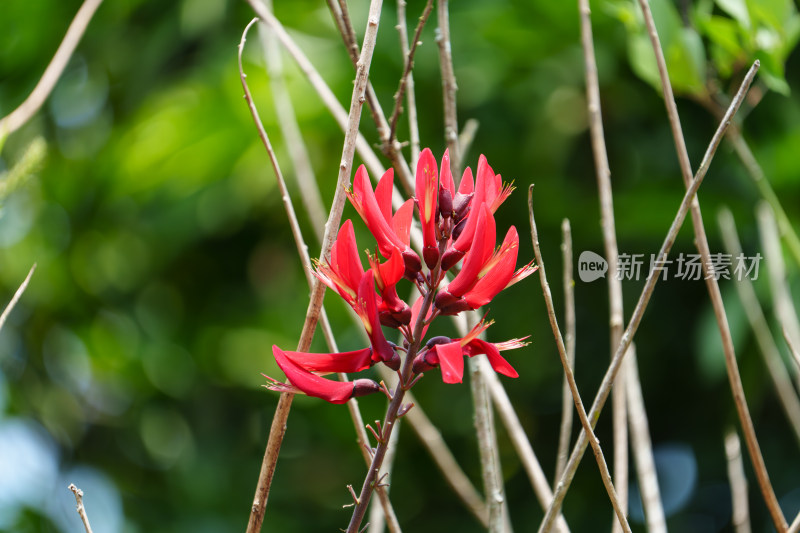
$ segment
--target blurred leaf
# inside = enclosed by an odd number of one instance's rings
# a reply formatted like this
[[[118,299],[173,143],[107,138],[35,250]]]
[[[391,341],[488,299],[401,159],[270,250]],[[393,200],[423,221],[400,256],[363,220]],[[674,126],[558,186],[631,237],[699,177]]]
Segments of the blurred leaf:
[[[747,0],[715,0],[718,6],[745,28],[750,28],[751,24]]]

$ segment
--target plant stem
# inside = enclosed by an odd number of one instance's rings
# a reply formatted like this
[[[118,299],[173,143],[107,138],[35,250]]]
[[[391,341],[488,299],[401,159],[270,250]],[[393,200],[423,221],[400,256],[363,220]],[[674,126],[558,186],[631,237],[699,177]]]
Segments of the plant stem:
[[[698,199],[692,202],[692,219],[695,235],[695,243],[701,255],[707,288],[720,332],[729,382],[749,453],[762,495],[777,531],[782,532],[787,529],[786,520],[779,505],[769,478],[746,401],[727,319],[718,283],[713,273],[709,276],[710,252]],[[656,58],[664,99],[685,186],[689,188],[692,178],[692,171],[679,117],[666,66],[666,62],[649,5],[646,0],[638,0],[644,15],[644,19]]]
[[[58,80],[63,72],[102,0],[84,0],[81,6],[70,24],[64,37],[39,81],[27,98],[15,109],[9,114],[0,120],[0,147],[4,138],[17,130],[32,118],[34,114],[38,111],[54,88]]]
[[[732,507],[732,524],[736,533],[751,533],[748,505],[749,507],[747,484],[742,457],[740,441],[735,429],[731,428],[726,432],[724,445],[727,462],[728,477],[731,489]]]
[[[457,86],[453,66],[449,24],[448,0],[437,0],[437,11],[438,25],[437,43],[439,48],[440,66],[442,75],[444,119],[445,127],[445,138],[449,151],[452,173],[455,180],[460,180],[463,162],[460,147],[458,141],[458,128],[456,98]]]
[[[18,288],[13,296],[0,315],[0,330],[1,330],[10,314],[20,299],[27,287],[38,264],[34,263],[26,277]]]
[[[601,224],[608,271],[610,350],[612,354],[619,344],[624,323],[621,279],[617,276],[618,268],[618,255],[609,164],[603,128],[597,67],[593,43],[589,0],[578,0],[580,16],[581,38],[585,66],[587,102],[591,139],[597,179],[601,213]],[[626,393],[626,374],[624,366],[614,385],[612,403],[614,468],[614,478],[622,514],[626,514],[628,505],[628,445]],[[612,532],[617,533],[620,525],[613,523]]]
[[[573,268],[573,255],[570,223],[568,219],[563,219],[562,225],[563,282],[565,307],[565,346],[568,364],[574,373],[575,363],[575,333],[576,327]],[[559,480],[563,472],[568,458],[572,427],[573,412],[571,392],[568,381],[565,375],[562,390],[562,415],[560,427],[558,448],[554,480]]]
[[[376,39],[382,2],[378,0],[372,0],[370,7],[364,44],[356,75],[337,182],[330,215],[326,224],[320,258],[327,258],[340,223],[345,200],[345,190],[349,183],[367,81]],[[281,393],[274,416],[247,528],[248,533],[260,531],[267,500],[293,397],[292,393]],[[321,309],[325,288],[324,284],[317,281],[312,289],[309,306],[298,346],[298,351],[307,351],[311,343]],[[274,18],[259,0],[247,0],[259,16],[266,15],[266,18]]]
[[[548,312],[548,316],[552,331],[555,338],[560,358],[570,389],[577,412],[585,433],[593,449],[603,482],[621,527],[627,533],[631,532],[624,509],[620,505],[599,441],[594,433],[592,425],[587,417],[574,377],[572,370],[567,359],[566,348],[557,321],[552,296],[546,276],[546,271],[539,244],[539,239],[533,211],[533,184],[529,188],[528,200],[532,242],[539,271],[540,280]]]
[[[410,160],[411,167],[415,168],[420,152],[420,141],[418,119],[415,94],[414,89],[414,80],[413,73],[409,72],[406,83],[407,114],[409,122]],[[400,38],[401,52],[404,58],[409,55],[409,46],[407,34],[406,11],[406,0],[398,0],[397,5],[398,30]]]
[[[733,282],[739,297],[774,386],[780,403],[787,417],[798,443],[800,443],[800,403],[780,354],[780,352],[758,299],[753,282],[745,276]],[[728,209],[724,209],[719,214],[718,218],[725,250],[734,257],[743,253],[737,234],[733,216]]]
[[[705,177],[714,154],[719,145],[732,118],[738,109],[759,67],[757,60],[748,72],[741,86],[711,140],[692,183],[686,192],[663,243],[657,257],[666,258],[689,210],[693,199]],[[593,426],[596,424],[626,352],[638,328],[660,274],[664,267],[663,263],[657,262],[651,270],[617,349],[597,392],[588,416]],[[581,432],[571,454],[563,475],[556,486],[553,501],[547,510],[539,529],[539,533],[549,532],[555,519],[560,512],[562,504],[576,471],[588,443],[585,432]]]
[[[76,508],[84,526],[86,533],[93,533],[89,521],[83,502],[83,491],[73,484],[68,485],[69,490],[73,492],[76,502]]]

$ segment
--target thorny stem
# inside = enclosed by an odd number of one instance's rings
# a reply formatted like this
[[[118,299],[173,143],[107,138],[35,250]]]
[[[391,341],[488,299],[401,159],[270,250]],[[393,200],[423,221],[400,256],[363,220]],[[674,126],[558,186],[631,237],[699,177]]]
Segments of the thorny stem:
[[[623,326],[623,301],[621,280],[613,273],[617,273],[618,254],[609,164],[603,128],[597,67],[593,43],[589,0],[578,0],[580,16],[581,40],[585,64],[587,104],[592,145],[601,211],[601,224],[606,258],[610,274],[608,278],[610,340],[610,350],[612,354],[619,344]],[[614,385],[612,403],[614,475],[615,486],[619,492],[619,501],[623,514],[628,510],[628,446],[626,388],[627,373],[624,366]],[[615,523],[611,531],[617,533],[620,527]]]
[[[388,449],[388,444],[401,408],[410,378],[414,359],[418,353],[421,345],[424,320],[433,302],[435,290],[426,291],[414,328],[408,351],[405,357],[398,382],[393,393],[384,419],[382,440],[378,444],[373,459],[366,476],[348,527],[346,533],[355,533],[359,531],[360,524],[363,520],[372,492],[375,488],[377,477]],[[432,274],[438,275],[438,264]]]
[[[757,439],[745,397],[726,314],[718,283],[713,274],[709,276],[710,252],[698,199],[695,198],[692,204],[692,219],[695,235],[695,243],[701,256],[709,295],[720,332],[730,386],[748,450],[763,498],[776,529],[780,533],[787,529],[786,520],[776,498]],[[661,81],[664,99],[685,186],[689,188],[692,178],[692,172],[685,140],[682,133],[681,125],[666,66],[666,62],[649,5],[646,0],[639,0],[648,32],[655,55]]]
[[[741,86],[711,140],[692,183],[686,192],[663,243],[657,257],[666,258],[684,221],[696,193],[704,179],[711,161],[732,119],[739,107],[761,63],[756,61],[746,75]],[[620,345],[617,349],[598,390],[588,416],[593,426],[596,424],[626,352],[637,330],[660,274],[664,267],[663,262],[656,262],[647,279],[627,327],[623,333]],[[571,454],[564,473],[556,486],[552,504],[547,510],[539,529],[539,533],[544,533],[550,531],[553,521],[560,511],[562,504],[576,471],[588,443],[585,432],[581,432]]]
[[[409,72],[406,83],[407,88],[406,92],[407,100],[407,112],[409,123],[410,159],[412,169],[416,164],[420,153],[420,141],[415,94],[414,89],[414,80],[413,73]],[[407,34],[406,13],[406,0],[398,0],[397,5],[397,13],[398,23],[397,27],[400,37],[401,52],[403,57],[407,57],[409,53],[409,47]]]
[[[0,146],[4,137],[17,130],[33,117],[52,91],[66,66],[93,16],[103,0],[85,0],[81,6],[69,26],[63,39],[39,81],[30,94],[20,105],[9,114],[0,120]]]
[[[393,144],[396,139],[396,131],[398,119],[402,108],[402,100],[406,90],[413,65],[414,54],[420,41],[420,37],[425,24],[432,10],[433,4],[433,0],[428,0],[416,28],[410,48],[406,53],[404,50],[404,70],[399,83],[398,89],[394,96],[395,103],[393,111],[389,120],[390,126],[389,144]],[[405,43],[405,36],[400,39]]]
[[[531,235],[542,288],[548,313],[549,320],[556,342],[561,361],[584,432],[592,446],[602,479],[621,527],[627,533],[631,531],[624,509],[620,505],[599,441],[593,431],[593,426],[589,421],[574,378],[574,374],[567,358],[565,345],[558,325],[551,293],[546,276],[546,272],[539,244],[539,239],[533,211],[533,184],[529,187],[528,200]]]
[[[345,190],[349,184],[354,153],[369,70],[376,39],[382,2],[378,0],[372,0],[370,7],[364,44],[355,79],[355,84],[351,100],[348,125],[346,129],[342,155],[336,189],[329,218],[326,224],[320,258],[326,258],[330,252],[341,218],[345,200]],[[247,533],[254,533],[260,530],[273,477],[293,397],[292,393],[281,393],[273,420],[248,524]],[[298,346],[298,351],[308,351],[319,316],[326,285],[317,281],[312,289],[309,306]],[[273,18],[264,5],[256,0],[247,0],[257,14]]]

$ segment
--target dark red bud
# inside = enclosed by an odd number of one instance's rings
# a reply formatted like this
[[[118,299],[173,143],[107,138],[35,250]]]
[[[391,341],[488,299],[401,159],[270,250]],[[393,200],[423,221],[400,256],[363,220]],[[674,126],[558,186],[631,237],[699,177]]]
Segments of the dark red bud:
[[[466,226],[468,218],[463,218],[457,223],[453,229],[452,234],[452,238],[456,241]],[[456,220],[458,219],[453,219]]]
[[[447,218],[451,217],[453,214],[453,201],[451,193],[448,188],[440,187],[439,191],[438,200],[438,205],[439,211],[442,217]]]
[[[436,345],[442,344],[446,344],[452,342],[451,338],[444,336],[436,336],[431,338],[426,342],[425,346],[430,348]]]
[[[427,350],[416,356],[412,364],[412,369],[413,373],[417,374],[425,372],[434,368],[439,364],[438,355],[433,351]]]
[[[416,274],[420,272],[422,265],[419,257],[414,251],[407,249],[401,253],[405,266],[404,278],[405,277],[410,280],[415,280]]]
[[[375,382],[369,379],[357,379],[352,382],[353,384],[353,390],[352,397],[358,397],[380,392],[381,390],[380,386]]]
[[[399,321],[388,311],[380,311],[379,314],[379,318],[381,325],[392,328],[397,329],[401,327],[403,323]]]
[[[456,302],[459,298],[450,294],[446,289],[437,293],[434,301],[434,305],[438,308],[442,308],[452,304],[452,303]]]
[[[454,296],[445,290],[437,294],[435,301],[435,305],[439,310],[441,315],[454,315],[466,310],[472,309],[468,303],[463,298]]]
[[[445,252],[442,258],[441,267],[442,271],[447,271],[459,262],[463,257],[466,253],[451,248]],[[456,238],[455,234],[452,238]]]
[[[412,313],[410,308],[406,303],[403,308],[399,311],[392,313],[392,317],[401,324],[405,325],[410,323]]]
[[[397,352],[393,351],[391,358],[382,362],[391,369],[396,371],[400,369],[401,361],[399,356]]]
[[[432,270],[436,266],[438,262],[439,256],[439,251],[437,247],[431,246],[427,246],[423,248],[423,257],[428,268]]]
[[[459,221],[463,220],[466,216],[469,210],[470,206],[474,193],[471,193],[466,195],[459,193],[457,193],[454,198],[452,203],[454,214],[455,219]]]

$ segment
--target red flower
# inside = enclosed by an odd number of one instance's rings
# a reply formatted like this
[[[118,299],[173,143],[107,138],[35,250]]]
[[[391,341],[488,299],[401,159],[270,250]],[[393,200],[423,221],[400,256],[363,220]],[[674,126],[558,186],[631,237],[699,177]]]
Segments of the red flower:
[[[512,226],[508,231],[501,246],[495,251],[496,229],[494,219],[488,206],[483,204],[477,220],[474,238],[461,270],[448,286],[438,292],[435,302],[442,314],[454,314],[469,309],[476,309],[490,302],[500,291],[529,275],[535,270],[530,263],[516,272],[514,270],[518,254],[519,238],[516,229]]]
[[[358,253],[353,226],[351,220],[346,220],[338,232],[337,238],[331,249],[330,263],[317,262],[315,275],[330,288],[335,291],[349,304],[355,309],[357,305],[357,297],[358,287],[364,274],[363,268]]]
[[[403,276],[405,268],[400,250],[395,249],[388,261],[380,263],[377,257],[368,254],[368,259],[381,297],[378,306],[379,316],[381,323],[389,327],[398,327],[409,323],[411,319],[410,307],[399,297],[396,290],[396,285]]]
[[[272,383],[266,387],[281,392],[301,393],[323,399],[331,403],[340,404],[347,402],[350,398],[373,393],[381,390],[380,386],[372,380],[366,379],[358,379],[351,382],[332,381],[316,375],[296,362],[293,358],[308,359],[316,355],[322,356],[319,361],[323,361],[327,358],[329,362],[322,362],[322,366],[331,367],[329,363],[339,356],[347,356],[348,362],[340,361],[342,368],[351,368],[353,363],[350,356],[359,352],[349,352],[342,354],[302,354],[298,352],[284,352],[277,347],[273,345],[273,354],[279,366],[286,375],[290,383],[281,383],[265,375]]]
[[[400,366],[399,356],[385,338],[379,321],[377,297],[375,290],[372,269],[364,274],[358,288],[358,303],[354,309],[360,318],[370,340],[373,352],[372,357],[374,361],[381,361],[394,370],[398,370]]]
[[[352,190],[348,191],[348,197],[376,240],[381,255],[387,259],[391,257],[393,249],[397,248],[401,251],[406,269],[404,274],[412,279],[421,268],[421,263],[419,257],[409,246],[411,225],[413,213],[413,200],[406,201],[392,217],[391,199],[393,187],[393,169],[389,169],[381,178],[375,190],[372,189],[366,169],[362,164],[358,169],[354,178]]]
[[[490,326],[491,322],[486,322],[482,319],[464,338],[456,339],[450,339],[446,337],[437,337],[428,341],[427,349],[418,355],[413,364],[413,369],[415,373],[423,372],[440,365],[443,382],[448,383],[462,383],[464,366],[464,357],[472,357],[479,354],[485,354],[494,370],[499,373],[514,378],[518,377],[518,373],[500,354],[501,350],[518,348],[526,345],[523,339],[513,339],[500,343],[490,343],[477,337]]]
[[[415,191],[422,229],[423,237],[423,257],[428,268],[433,269],[438,261],[438,245],[436,233],[437,212],[438,206],[437,202],[438,190],[438,178],[435,159],[430,149],[425,148],[420,154],[417,166]]]

